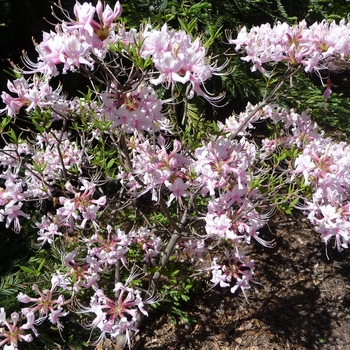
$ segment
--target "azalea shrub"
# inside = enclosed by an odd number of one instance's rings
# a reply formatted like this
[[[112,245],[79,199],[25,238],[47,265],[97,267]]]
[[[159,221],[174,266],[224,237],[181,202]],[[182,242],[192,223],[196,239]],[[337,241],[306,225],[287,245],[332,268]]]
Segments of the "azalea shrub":
[[[2,92],[0,168],[0,222],[14,234],[33,237],[31,258],[18,269],[25,273],[12,284],[17,286],[17,310],[0,307],[0,346],[7,350],[26,348],[36,343],[51,348],[55,346],[45,332],[55,331],[61,335],[63,344],[74,344],[74,334],[66,338],[68,325],[80,326],[79,343],[97,347],[110,337],[119,347],[132,346],[132,339],[152,307],[166,301],[188,300],[188,289],[193,287],[194,280],[207,282],[206,289],[227,288],[237,297],[249,300],[248,289],[260,282],[254,278],[255,262],[243,253],[246,246],[255,242],[266,247],[273,247],[275,243],[266,239],[260,231],[277,210],[288,214],[301,209],[327,247],[330,242],[339,250],[348,247],[350,224],[350,154],[348,145],[326,137],[307,112],[283,108],[278,101],[293,88],[293,78],[314,71],[325,85],[324,100],[331,98],[331,80],[323,73],[343,69],[350,63],[350,25],[344,20],[338,23],[325,21],[308,26],[305,21],[293,26],[283,23],[241,29],[236,39],[227,31],[226,40],[230,53],[212,57],[207,46],[184,31],[171,29],[166,24],[159,28],[144,24],[138,28],[127,29],[121,20],[122,8],[118,1],[113,8],[99,0],[96,5],[76,2],[72,15],[58,4],[54,13],[57,23],[50,32],[43,32],[43,40],[35,45],[38,56],[36,61],[23,54],[24,67],[13,66],[13,79],[8,81],[8,92]],[[248,104],[244,112],[232,115],[223,122],[211,122],[202,115],[197,126],[189,116],[195,106],[212,105],[219,109],[225,94],[213,95],[205,85],[215,75],[232,74],[225,67],[231,54],[238,54],[267,78],[266,98],[256,105]],[[59,81],[61,75],[81,75],[88,87],[69,96]],[[262,124],[266,126],[264,138],[255,138],[255,128]],[[177,294],[171,293],[182,286],[183,290]]]

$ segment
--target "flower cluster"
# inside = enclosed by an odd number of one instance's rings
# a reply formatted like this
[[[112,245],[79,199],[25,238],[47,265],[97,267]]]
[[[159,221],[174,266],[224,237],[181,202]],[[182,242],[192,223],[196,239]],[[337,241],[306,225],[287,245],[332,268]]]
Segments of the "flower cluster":
[[[213,259],[212,266],[208,269],[212,271],[212,277],[211,281],[213,284],[212,288],[219,284],[222,288],[230,287],[233,279],[235,281],[235,285],[231,288],[231,292],[234,293],[239,289],[241,289],[247,301],[245,290],[250,289],[250,282],[257,283],[257,282],[253,280],[254,268],[254,261],[252,260],[248,261],[243,253],[237,249],[230,251],[226,249],[225,254],[227,261],[227,265],[217,265],[217,258]]]
[[[292,110],[285,110],[275,106],[267,105],[260,113],[260,119],[268,119],[275,124],[282,123],[284,131],[279,138],[274,140],[265,139],[260,154],[261,159],[268,159],[275,149],[282,146],[287,148],[296,147],[300,150],[298,155],[293,162],[293,168],[289,170],[290,177],[288,181],[292,181],[296,178],[300,179],[304,185],[312,189],[312,197],[304,199],[298,208],[304,211],[310,221],[314,226],[316,232],[320,234],[323,242],[328,243],[333,237],[338,250],[348,247],[350,239],[349,208],[349,199],[348,195],[350,188],[349,176],[350,169],[349,146],[344,142],[335,142],[331,139],[324,137],[324,133],[320,131],[316,123],[312,121],[308,112],[299,114]]]
[[[120,171],[120,177],[123,183],[127,183],[128,187],[135,193],[141,188],[143,193],[151,191],[153,200],[158,200],[158,192],[162,185],[166,186],[171,192],[169,204],[176,198],[181,202],[181,198],[186,196],[186,190],[189,186],[188,168],[190,161],[180,153],[182,147],[180,141],[174,139],[171,152],[168,153],[164,136],[160,135],[157,140],[157,145],[152,145],[148,139],[143,142],[129,143],[133,150],[132,165],[133,173],[125,171]]]
[[[103,9],[102,1],[98,0],[96,8],[90,3],[86,3],[81,4],[77,1],[74,7],[74,13],[77,19],[70,19],[63,8],[61,13],[66,14],[66,20],[62,20],[60,24],[57,24],[55,33],[52,31],[43,33],[43,41],[35,46],[39,55],[37,63],[32,62],[29,58],[25,56],[25,61],[30,68],[32,72],[41,73],[45,76],[56,76],[60,73],[56,66],[62,63],[63,67],[62,74],[67,73],[69,71],[75,71],[83,65],[93,69],[95,61],[93,57],[103,58],[107,52],[107,47],[106,38],[114,34],[114,29],[117,24],[113,22],[121,15],[122,10],[119,1],[117,1],[113,10],[108,5]],[[98,17],[98,22],[94,20],[95,12]]]
[[[65,316],[69,313],[63,309],[65,301],[63,294],[60,294],[57,299],[53,299],[55,290],[59,285],[60,281],[56,276],[53,276],[51,280],[51,286],[50,290],[46,290],[40,291],[38,285],[34,284],[32,288],[39,296],[36,298],[30,297],[22,292],[18,294],[17,298],[20,302],[25,303],[35,303],[31,307],[23,308],[22,311],[23,315],[30,314],[34,315],[36,312],[39,314],[39,318],[37,319],[36,324],[40,324],[44,319],[48,318],[52,324],[57,325],[58,329],[62,328],[59,318]]]
[[[183,84],[190,83],[191,89],[188,94],[188,97],[192,97],[196,93],[211,101],[220,100],[221,96],[213,97],[201,89],[200,85],[204,83],[214,73],[218,72],[225,67],[218,67],[207,63],[206,52],[205,48],[202,46],[199,38],[194,40],[184,31],[169,30],[168,26],[165,23],[160,30],[151,29],[148,25],[143,33],[143,43],[140,55],[144,58],[151,57],[154,64],[159,73],[159,77],[151,79],[151,83],[155,85],[164,84],[169,88],[172,83],[179,82]]]
[[[295,167],[294,174],[303,174],[304,181],[313,188],[312,201],[307,202],[303,208],[308,214],[308,218],[315,227],[316,232],[320,233],[322,240],[327,244],[333,236],[335,240],[335,244],[338,249],[347,248],[350,241],[350,219],[349,208],[350,204],[348,195],[350,188],[350,183],[349,179],[350,173],[350,157],[349,146],[343,142],[336,143],[329,139],[323,139],[310,142],[304,149],[302,153],[295,161]]]
[[[121,283],[116,283],[113,290],[118,296],[115,300],[108,298],[102,289],[96,289],[95,294],[91,297],[90,306],[83,309],[82,312],[88,312],[97,315],[91,324],[92,328],[98,327],[101,332],[101,338],[104,338],[105,334],[109,334],[112,338],[116,338],[118,335],[126,333],[128,343],[130,343],[129,332],[132,331],[139,331],[134,326],[139,309],[146,316],[148,315],[144,308],[144,304],[138,291],[131,288],[129,288]]]
[[[112,88],[110,92],[105,92],[100,95],[105,108],[102,113],[106,115],[113,122],[112,127],[120,127],[120,129],[128,133],[140,132],[142,130],[150,132],[162,129],[166,129],[165,117],[162,112],[163,103],[157,96],[153,88],[143,84],[137,86],[130,92],[118,94]]]
[[[32,287],[33,291],[37,293],[39,297],[31,297],[21,292],[18,294],[17,299],[23,303],[32,303],[30,307],[22,308],[21,313],[13,312],[11,315],[11,322],[6,317],[6,313],[4,308],[0,308],[0,325],[5,327],[0,327],[0,345],[6,350],[16,350],[20,342],[29,342],[33,341],[33,335],[26,332],[30,329],[37,338],[40,335],[36,327],[41,324],[44,320],[48,318],[50,322],[54,325],[61,331],[63,327],[59,319],[67,315],[69,311],[64,311],[65,301],[63,294],[60,294],[57,298],[53,295],[58,293],[56,289],[59,284],[57,277],[53,276],[51,280],[51,286],[50,290],[45,290],[41,291],[36,283]],[[24,318],[26,318],[27,322],[23,323]]]
[[[59,103],[61,90],[60,87],[55,90],[53,90],[48,81],[44,79],[40,79],[38,76],[34,76],[32,82],[22,77],[13,81],[14,82],[8,81],[7,86],[10,92],[14,93],[17,97],[12,96],[6,92],[2,92],[2,99],[6,106],[4,109],[0,110],[0,112],[6,112],[10,116],[14,117],[19,112],[22,107],[26,107],[26,112],[27,112],[38,107],[42,109],[49,105],[55,105]]]
[[[14,350],[18,348],[18,343],[23,341],[28,342],[32,342],[33,338],[31,334],[25,332],[30,328],[37,337],[38,334],[34,326],[35,325],[35,321],[33,313],[29,312],[26,315],[27,319],[27,323],[20,325],[19,324],[21,320],[19,313],[15,312],[11,313],[11,321],[8,321],[4,308],[0,308],[0,325],[5,327],[0,327],[0,346],[2,346],[4,350]]]
[[[243,49],[247,55],[241,59],[253,63],[252,71],[259,70],[265,74],[269,73],[263,67],[264,63],[279,62],[284,62],[294,65],[303,65],[306,72],[325,69],[336,70],[340,70],[349,63],[348,59],[350,52],[349,44],[350,38],[350,24],[343,20],[338,24],[335,21],[330,23],[325,20],[319,23],[315,23],[308,27],[306,21],[304,20],[297,25],[291,26],[286,23],[279,22],[272,27],[268,23],[260,26],[251,28],[248,33],[246,26],[241,29],[236,39],[229,38],[229,43],[236,45],[236,51]]]

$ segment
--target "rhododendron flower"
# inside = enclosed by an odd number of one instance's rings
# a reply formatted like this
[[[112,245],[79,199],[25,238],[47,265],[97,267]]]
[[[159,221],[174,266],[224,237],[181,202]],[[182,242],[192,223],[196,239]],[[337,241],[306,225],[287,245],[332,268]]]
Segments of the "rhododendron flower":
[[[180,178],[176,178],[173,183],[168,182],[170,181],[165,181],[165,184],[167,187],[171,192],[170,197],[167,203],[168,206],[170,206],[172,201],[176,198],[178,203],[182,206],[182,197],[186,197],[187,196],[186,191],[190,186],[191,185],[185,182],[181,179]]]
[[[23,203],[20,202],[16,204],[16,203],[12,201],[12,202],[8,203],[5,205],[5,209],[0,209],[0,213],[1,215],[6,217],[6,228],[8,228],[11,224],[13,220],[14,226],[14,228],[15,232],[19,232],[21,228],[19,220],[19,216],[25,217],[25,218],[29,219],[30,217],[28,214],[24,213],[21,209]]]
[[[132,173],[123,170],[120,175],[122,182],[127,184],[129,188],[136,192],[141,187],[139,182],[135,181],[134,176],[138,177],[143,183],[145,185],[144,192],[152,191],[152,200],[158,201],[158,191],[162,185],[166,183],[169,185],[173,183],[176,178],[186,178],[189,171],[189,168],[191,161],[181,154],[181,144],[178,140],[174,141],[172,151],[168,152],[163,135],[157,138],[157,145],[152,146],[149,140],[137,143],[133,152],[134,154],[132,159],[133,169]]]
[[[116,283],[114,290],[117,296],[115,299],[111,299],[106,296],[103,290],[99,289],[95,289],[95,293],[91,298],[90,307],[83,307],[81,312],[86,313],[88,312],[96,315],[89,328],[99,328],[101,332],[100,340],[106,334],[110,334],[113,338],[121,334],[125,334],[129,340],[128,333],[131,331],[139,331],[134,325],[138,311],[142,312],[145,316],[147,313],[144,309],[144,304],[137,290],[127,287],[121,283]]]
[[[88,249],[88,253],[90,257],[95,257],[102,269],[107,269],[108,265],[114,266],[120,261],[124,264],[126,264],[126,260],[125,256],[129,250],[129,246],[131,243],[130,235],[125,234],[125,232],[117,228],[113,230],[109,224],[107,227],[107,237],[105,237],[99,233],[96,233],[89,238],[85,240]]]
[[[153,88],[144,84],[138,84],[132,91],[124,94],[114,93],[112,88],[111,92],[105,92],[101,94],[101,98],[106,108],[105,108],[104,113],[106,113],[111,121],[113,121],[112,127],[119,127],[123,130],[129,133],[139,132],[143,130],[150,132],[157,131],[162,128],[162,121],[165,117],[162,111],[163,106],[161,105],[166,101],[161,101],[158,97]]]
[[[20,319],[20,315],[16,312],[11,314],[11,323],[6,318],[6,313],[4,308],[0,308],[0,325],[5,327],[0,327],[0,346],[4,346],[4,348],[11,349],[17,349],[19,342],[25,341],[26,342],[30,342],[34,339],[31,334],[26,334],[25,330],[29,328],[33,330],[37,336],[37,333],[33,326],[34,322],[33,314],[28,315],[26,324],[21,326],[19,325]]]
[[[63,75],[69,71],[76,71],[81,65],[85,65],[91,69],[94,67],[94,59],[90,56],[92,54],[99,58],[103,58],[107,51],[107,45],[102,41],[109,36],[115,26],[113,22],[121,13],[121,7],[119,2],[117,2],[113,11],[108,5],[103,11],[101,1],[99,1],[96,8],[87,2],[81,4],[77,1],[74,7],[74,12],[76,20],[69,18],[66,11],[61,8],[63,13],[66,18],[59,23],[55,28],[57,32],[43,33],[43,41],[35,46],[39,56],[38,63],[34,63],[24,54],[24,60],[30,70],[24,72],[28,73],[33,72],[42,73],[46,76],[56,76],[58,73],[57,64],[63,64]],[[95,14],[96,9],[100,24],[93,19]]]
[[[156,235],[148,229],[144,228],[139,228],[138,230],[134,230],[130,231],[129,236],[132,239],[133,243],[140,244],[144,252],[144,256],[142,261],[152,263],[152,265],[156,265],[155,258],[161,254],[162,250],[162,242],[161,238]]]
[[[58,272],[55,277],[58,282],[58,286],[64,289],[68,290],[72,290],[75,292],[79,292],[82,288],[87,289],[93,287],[99,288],[97,283],[100,279],[100,275],[103,271],[102,262],[97,260],[97,259],[88,255],[83,261],[77,261],[76,257],[78,252],[78,248],[64,256],[63,265],[69,268],[69,271],[64,274]]]
[[[100,23],[99,22],[100,28],[98,29],[102,30],[106,30],[106,29],[111,26],[112,22],[122,14],[122,9],[121,5],[119,1],[116,2],[113,11],[111,8],[107,3],[107,6],[106,4],[104,9],[103,10],[102,2],[99,0],[96,6],[96,10]]]
[[[65,186],[68,191],[74,194],[74,198],[59,197],[59,202],[64,206],[57,209],[57,215],[62,217],[62,221],[69,223],[73,220],[79,220],[80,216],[77,211],[79,211],[83,218],[81,223],[81,227],[85,227],[87,221],[91,221],[96,228],[99,225],[96,222],[97,212],[99,211],[100,207],[106,204],[106,196],[102,196],[98,199],[91,199],[95,191],[95,185],[82,178],[80,180],[83,185],[80,189],[85,191],[83,193],[77,192],[68,181]]]
[[[247,170],[250,165],[252,165],[255,158],[255,149],[254,145],[248,143],[244,138],[238,143],[228,138],[221,137],[214,141],[211,141],[206,145],[195,150],[195,155],[197,159],[194,165],[194,169],[198,174],[198,181],[204,185],[202,192],[203,196],[207,191],[212,197],[215,193],[215,189],[231,189],[238,183],[238,189],[243,189],[249,180],[249,174]]]
[[[348,247],[350,239],[350,145],[325,138],[306,110],[302,112],[280,107],[277,103],[284,94],[283,89],[296,73],[314,71],[321,77],[321,69],[338,70],[350,63],[350,24],[344,20],[338,23],[324,21],[308,26],[305,20],[293,26],[279,22],[241,30],[236,39],[228,41],[245,54],[244,61],[252,62],[252,68],[270,76],[269,65],[287,66],[285,75],[268,83],[277,85],[263,101],[255,105],[248,103],[245,110],[238,115],[234,114],[213,126],[214,133],[190,138],[196,127],[186,119],[187,100],[197,94],[213,104],[221,99],[222,95],[213,97],[204,86],[214,74],[220,74],[225,65],[219,67],[207,57],[207,51],[199,38],[193,38],[183,30],[177,31],[164,25],[158,30],[147,24],[137,30],[116,22],[122,11],[119,1],[112,8],[98,0],[95,7],[89,2],[75,3],[73,19],[58,3],[62,18],[51,31],[43,33],[43,40],[35,45],[39,57],[34,63],[24,54],[25,69],[16,68],[16,79],[7,83],[9,93],[1,93],[5,107],[0,112],[8,114],[0,130],[3,146],[0,150],[0,220],[19,231],[21,216],[36,229],[39,249],[46,244],[60,268],[52,271],[51,286],[45,289],[43,275],[32,286],[32,294],[18,293],[17,301],[28,304],[8,320],[4,309],[0,307],[0,347],[15,349],[21,341],[32,341],[32,334],[38,336],[39,324],[46,320],[62,331],[61,319],[68,314],[67,308],[78,313],[87,313],[87,328],[100,334],[97,343],[106,336],[130,343],[130,336],[139,330],[142,317],[148,315],[148,305],[154,301],[158,282],[174,256],[179,264],[184,259],[205,261],[212,253],[212,243],[217,254],[206,271],[211,273],[211,285],[230,289],[231,294],[241,290],[244,297],[253,282],[255,263],[242,252],[254,240],[264,247],[273,248],[274,241],[265,241],[260,231],[275,209],[285,206],[302,209],[327,247],[332,241],[338,250]],[[51,77],[75,71],[88,77],[92,85],[84,97],[73,92],[67,97]],[[262,140],[251,132],[260,121],[272,124],[273,136]],[[23,128],[26,139],[16,138],[18,113],[29,126]],[[141,203],[148,194],[153,202],[150,210]],[[328,78],[324,99],[329,98],[332,84]],[[183,113],[181,125],[176,124],[179,112]],[[142,266],[143,273],[135,273],[135,266]],[[43,259],[38,271],[47,265]],[[305,204],[294,205],[301,198]]]
[[[235,285],[230,289],[231,293],[235,293],[240,287],[244,296],[247,301],[247,296],[245,290],[250,288],[250,282],[257,283],[257,282],[253,280],[254,268],[254,260],[247,261],[244,254],[237,249],[230,251],[225,248],[225,255],[227,259],[227,265],[217,265],[217,258],[214,258],[211,267],[207,269],[212,271],[212,277],[211,281],[213,284],[212,288],[219,284],[223,288],[230,287],[231,283],[235,281]]]
[[[42,216],[41,222],[36,222],[36,227],[39,228],[38,235],[38,239],[36,239],[40,242],[40,246],[42,246],[46,243],[52,244],[54,241],[56,236],[63,236],[63,235],[59,230],[59,228],[57,224],[58,219],[53,217],[51,218],[46,216]]]
[[[96,8],[90,3],[86,3],[81,4],[77,1],[74,7],[74,13],[77,19],[77,21],[71,20],[67,23],[63,23],[63,27],[66,28],[70,32],[76,29],[80,30],[85,37],[86,35],[87,41],[91,42],[91,38],[95,35],[102,41],[108,37],[111,29],[115,26],[113,22],[121,15],[122,11],[121,5],[119,1],[116,2],[113,11],[109,5],[104,6],[100,0],[97,3]],[[99,22],[94,21],[94,17],[96,12],[98,17]]]
[[[56,324],[60,330],[62,326],[59,320],[59,317],[65,317],[68,313],[62,309],[65,300],[62,294],[57,297],[57,299],[53,299],[54,297],[54,291],[61,281],[56,276],[52,276],[51,281],[51,286],[50,290],[46,290],[40,291],[38,285],[34,284],[31,288],[40,296],[35,298],[34,298],[20,292],[17,297],[20,302],[27,303],[35,303],[30,307],[22,309],[22,313],[25,315],[34,313],[39,312],[40,317],[49,318],[52,324]]]
[[[307,155],[300,155],[295,161],[295,165],[296,167],[293,173],[302,173],[304,177],[305,182],[305,186],[310,184],[309,179],[310,172],[315,168],[315,163],[312,161],[311,156]]]

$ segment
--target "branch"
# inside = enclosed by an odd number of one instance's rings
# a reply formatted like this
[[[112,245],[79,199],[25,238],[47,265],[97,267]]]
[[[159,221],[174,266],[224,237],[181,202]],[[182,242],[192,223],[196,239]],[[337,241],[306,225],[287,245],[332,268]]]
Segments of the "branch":
[[[281,80],[272,91],[269,96],[265,99],[252,111],[251,111],[243,121],[237,130],[233,133],[232,138],[235,138],[250,121],[255,114],[261,109],[268,104],[272,102],[280,97],[280,95],[275,96],[277,92],[282,88],[286,81],[287,81],[292,78],[292,76],[296,74],[304,68],[300,65],[296,70],[293,70],[292,67],[288,67],[288,68],[285,74],[282,78]]]

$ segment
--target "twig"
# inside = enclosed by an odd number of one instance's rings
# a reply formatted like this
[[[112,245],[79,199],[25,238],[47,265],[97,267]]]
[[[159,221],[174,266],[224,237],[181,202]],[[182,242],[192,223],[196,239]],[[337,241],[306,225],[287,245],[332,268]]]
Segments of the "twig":
[[[235,138],[249,122],[254,115],[261,109],[268,104],[277,99],[280,95],[276,96],[277,91],[280,90],[285,83],[287,81],[294,75],[301,71],[304,67],[300,66],[295,70],[292,70],[292,67],[288,67],[288,68],[285,74],[267,98],[260,103],[253,111],[251,111],[243,121],[237,130],[233,133],[232,138]]]

